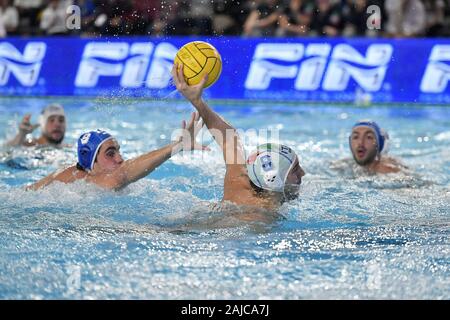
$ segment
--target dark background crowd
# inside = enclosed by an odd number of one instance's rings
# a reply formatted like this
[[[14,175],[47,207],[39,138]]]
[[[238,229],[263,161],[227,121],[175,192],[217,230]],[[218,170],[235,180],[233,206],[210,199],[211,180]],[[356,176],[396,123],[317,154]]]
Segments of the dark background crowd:
[[[450,0],[251,0],[72,0],[0,0],[0,37],[13,36],[58,35],[96,36],[107,35],[150,35],[154,36],[177,35],[239,35],[248,37],[259,36],[268,37],[327,36],[404,37],[450,37]],[[80,9],[79,28],[67,28],[67,18],[76,11],[66,11],[72,5],[77,5]],[[377,6],[374,11],[367,12],[367,8],[373,5]],[[76,23],[72,16],[71,23]]]

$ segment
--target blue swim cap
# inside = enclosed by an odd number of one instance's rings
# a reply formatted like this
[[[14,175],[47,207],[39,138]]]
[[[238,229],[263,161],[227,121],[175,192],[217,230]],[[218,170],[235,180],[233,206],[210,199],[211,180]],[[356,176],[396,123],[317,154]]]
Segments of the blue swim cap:
[[[373,131],[376,137],[377,143],[378,153],[382,152],[383,148],[384,148],[386,136],[385,135],[382,131],[378,124],[374,121],[368,120],[364,120],[357,122],[351,129],[362,126],[371,128]]]
[[[78,163],[83,169],[88,170],[92,170],[98,152],[101,146],[104,142],[113,138],[110,134],[104,131],[98,129],[98,130],[82,134],[78,140],[77,152],[78,154]]]

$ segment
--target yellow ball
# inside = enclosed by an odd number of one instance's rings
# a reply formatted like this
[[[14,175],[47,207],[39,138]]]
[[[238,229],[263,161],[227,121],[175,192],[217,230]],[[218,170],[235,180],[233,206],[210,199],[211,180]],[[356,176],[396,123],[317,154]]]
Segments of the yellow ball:
[[[176,64],[183,64],[183,71],[185,79],[188,85],[196,85],[201,81],[206,73],[208,74],[208,79],[204,87],[206,88],[212,85],[219,78],[222,68],[222,62],[221,57],[217,50],[210,44],[202,41],[194,41],[184,45],[177,53],[174,62]]]

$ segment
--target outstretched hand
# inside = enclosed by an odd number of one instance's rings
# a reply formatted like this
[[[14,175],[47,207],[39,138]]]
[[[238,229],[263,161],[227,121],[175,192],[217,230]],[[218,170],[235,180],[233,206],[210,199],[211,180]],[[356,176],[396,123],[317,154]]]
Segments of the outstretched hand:
[[[193,112],[190,120],[187,125],[185,120],[182,121],[182,134],[179,139],[182,143],[182,150],[186,151],[193,150],[205,150],[210,151],[210,148],[204,145],[200,144],[196,142],[196,137],[200,131],[204,124],[202,119],[200,117],[198,112]]]
[[[171,72],[175,83],[176,87],[185,98],[195,105],[196,102],[200,101],[202,94],[204,86],[206,84],[208,77],[207,73],[200,82],[196,85],[188,85],[185,80],[183,73],[183,64],[174,64]]]
[[[21,134],[26,135],[33,132],[38,126],[39,128],[39,124],[31,124],[30,122],[31,116],[30,114],[26,114],[23,118],[21,123],[19,125],[19,130]]]

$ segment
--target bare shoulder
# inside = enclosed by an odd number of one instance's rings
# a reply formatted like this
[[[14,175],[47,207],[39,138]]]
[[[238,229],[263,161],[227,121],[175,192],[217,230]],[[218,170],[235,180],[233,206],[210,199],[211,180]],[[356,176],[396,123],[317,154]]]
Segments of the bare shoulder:
[[[67,168],[56,171],[48,176],[33,184],[27,187],[26,186],[26,190],[37,190],[47,186],[52,183],[56,181],[67,183],[71,183],[77,180],[85,178],[86,173],[77,169],[75,165]]]
[[[87,181],[91,183],[93,183],[103,188],[111,190],[119,190],[125,186],[126,175],[122,172],[123,171],[119,169],[115,171],[114,172],[96,175],[90,176],[92,175],[87,175],[86,180]]]
[[[77,180],[78,180],[82,179],[86,177],[87,173],[83,171],[77,169],[75,165],[74,165],[67,168],[57,171],[52,174],[55,180],[66,183],[71,183]]]
[[[246,166],[238,164],[234,164],[232,165],[227,165],[224,184],[224,188],[229,190],[242,189],[242,188],[251,190],[250,182],[248,176]]]
[[[400,167],[405,168],[409,168],[405,165],[399,160],[392,157],[387,157],[385,158],[387,163],[387,164]]]
[[[378,171],[381,173],[394,173],[399,172],[405,169],[409,168],[403,164],[398,160],[394,158],[390,157],[384,157],[382,160]]]
[[[260,206],[263,202],[256,194],[250,182],[245,165],[239,165],[228,165],[224,183],[224,193],[223,200],[232,202],[236,204],[245,205],[255,205]]]

